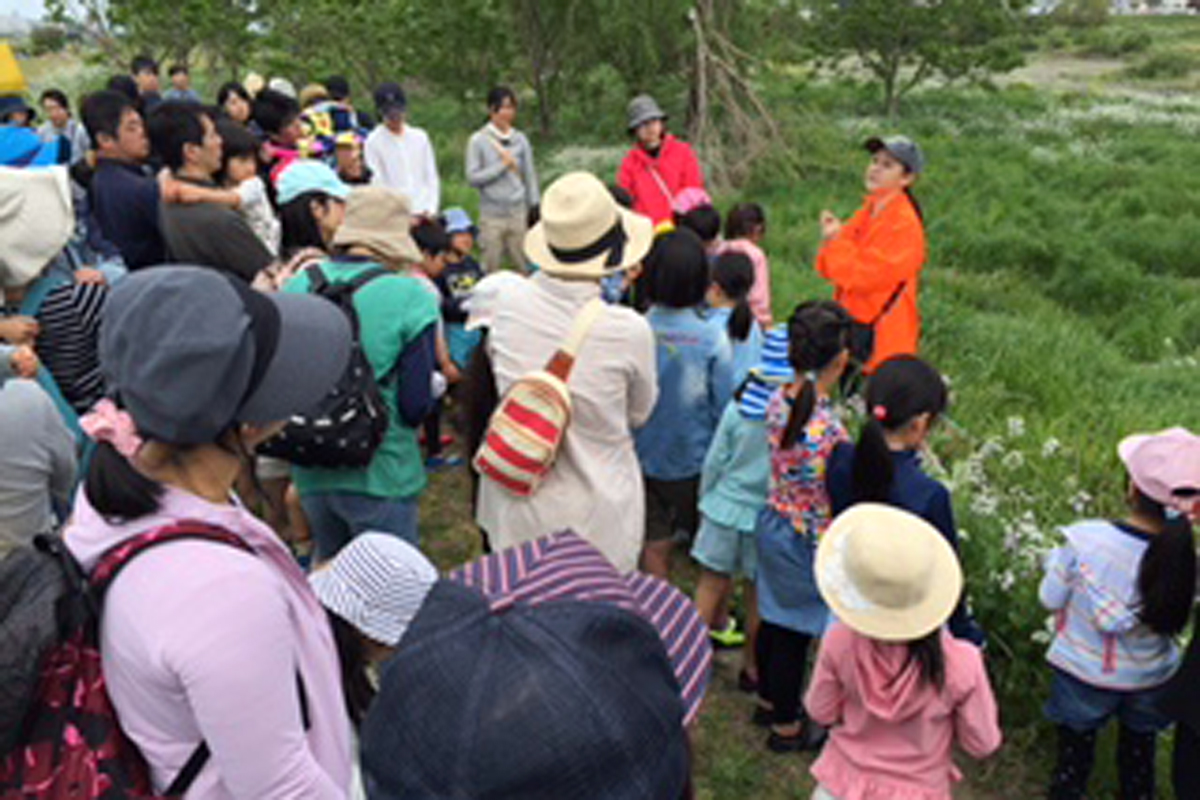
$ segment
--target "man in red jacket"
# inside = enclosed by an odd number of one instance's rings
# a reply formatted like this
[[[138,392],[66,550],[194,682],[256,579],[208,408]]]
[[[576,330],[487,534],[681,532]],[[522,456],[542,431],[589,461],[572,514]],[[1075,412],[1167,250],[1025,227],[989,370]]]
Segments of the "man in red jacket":
[[[628,109],[628,131],[635,137],[635,141],[618,170],[617,183],[632,195],[634,211],[651,218],[655,224],[672,220],[674,198],[682,190],[689,187],[705,188],[703,174],[695,153],[689,145],[666,133],[665,124],[666,116],[654,99],[647,95],[639,95],[630,102]]]

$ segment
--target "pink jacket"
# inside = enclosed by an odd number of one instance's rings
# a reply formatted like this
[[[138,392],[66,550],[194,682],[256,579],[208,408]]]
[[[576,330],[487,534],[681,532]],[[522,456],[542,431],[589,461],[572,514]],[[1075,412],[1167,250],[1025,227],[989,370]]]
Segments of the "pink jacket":
[[[951,797],[951,787],[961,776],[952,761],[951,750],[955,742],[972,757],[983,758],[997,751],[1002,739],[996,704],[979,649],[942,631],[941,638],[945,661],[945,686],[940,692],[921,679],[919,667],[908,658],[907,645],[880,642],[861,635],[837,622],[826,632],[804,702],[811,719],[832,728],[829,739],[811,771],[815,778],[838,800],[945,800]]]
[[[213,754],[186,795],[186,800],[345,800],[351,777],[350,724],[344,703],[337,654],[326,614],[290,553],[270,529],[239,505],[216,505],[184,491],[167,488],[158,513],[126,524],[109,524],[89,504],[84,491],[79,490],[73,518],[65,533],[66,545],[88,570],[108,548],[138,533],[182,519],[198,519],[238,534],[258,552],[256,556],[226,545],[202,541],[168,542],[139,556],[120,573],[106,596],[101,632],[102,668],[122,727],[148,759],[155,787],[161,791],[173,780],[202,738]],[[303,679],[312,724],[306,733],[301,720],[296,671]]]
[[[628,152],[619,168],[616,183],[629,192],[633,198],[635,211],[651,218],[656,225],[673,219],[673,199],[682,189],[690,187],[704,188],[704,180],[700,165],[694,152],[688,144],[668,134],[664,138],[657,158],[653,157],[640,146],[635,144]]]
[[[725,252],[735,252],[745,254],[751,261],[754,268],[754,281],[747,299],[755,318],[765,331],[773,325],[771,301],[771,279],[768,261],[764,252],[759,246],[747,239],[735,239],[721,242],[714,252],[718,254]]]

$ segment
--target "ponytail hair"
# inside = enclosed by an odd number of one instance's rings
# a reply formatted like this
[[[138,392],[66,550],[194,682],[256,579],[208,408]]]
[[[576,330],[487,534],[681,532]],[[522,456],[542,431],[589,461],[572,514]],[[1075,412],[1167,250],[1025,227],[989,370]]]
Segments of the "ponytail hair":
[[[894,466],[885,436],[886,432],[899,430],[916,417],[927,413],[934,419],[944,411],[948,402],[948,393],[943,377],[931,365],[915,356],[901,354],[884,361],[868,382],[865,398],[868,416],[857,443],[852,467],[855,502],[887,502],[894,480]]]
[[[731,341],[744,342],[749,335],[753,318],[748,302],[748,295],[753,286],[755,276],[753,264],[748,256],[739,252],[726,252],[718,256],[712,268],[712,280],[735,305],[728,321],[727,330]]]
[[[163,486],[140,472],[108,442],[99,442],[96,446],[84,483],[85,496],[92,507],[106,519],[128,521],[149,515],[159,510]]]
[[[348,714],[356,730],[361,726],[367,711],[376,693],[368,674],[369,662],[364,641],[356,628],[336,614],[326,609],[338,653],[342,676],[343,694]]]
[[[1197,569],[1194,532],[1190,520],[1183,514],[1174,515],[1161,504],[1146,496],[1135,485],[1133,503],[1135,510],[1146,516],[1163,520],[1163,526],[1160,532],[1152,537],[1139,565],[1137,584],[1141,601],[1138,615],[1143,624],[1159,635],[1174,636],[1182,632],[1188,623],[1195,596]]]
[[[849,315],[841,306],[831,301],[809,301],[798,305],[788,321],[789,360],[801,384],[800,391],[792,406],[780,445],[782,449],[790,449],[799,441],[816,405],[816,390],[814,373],[823,369],[849,347],[851,323]]]
[[[939,692],[945,687],[945,659],[941,641],[941,627],[920,639],[913,640],[908,643],[908,660],[917,664],[920,671],[922,680]]]

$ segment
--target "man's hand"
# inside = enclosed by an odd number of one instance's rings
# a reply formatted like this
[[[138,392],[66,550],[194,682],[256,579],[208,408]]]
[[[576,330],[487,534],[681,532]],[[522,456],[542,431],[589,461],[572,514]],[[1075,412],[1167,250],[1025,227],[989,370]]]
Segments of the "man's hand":
[[[820,225],[823,239],[828,240],[837,236],[841,231],[842,223],[838,217],[828,210],[823,210],[820,215]]]
[[[103,273],[99,270],[91,268],[79,268],[74,273],[74,279],[77,284],[105,285],[107,281]]]
[[[519,172],[519,164],[517,160],[507,148],[501,147],[497,149],[500,157],[506,168],[514,172]]]
[[[20,346],[15,350],[10,359],[10,363],[13,373],[22,378],[31,378],[35,377],[40,366],[39,358],[30,346]]]
[[[0,339],[14,345],[32,345],[41,330],[38,323],[34,318],[23,316],[14,316],[0,319]]]

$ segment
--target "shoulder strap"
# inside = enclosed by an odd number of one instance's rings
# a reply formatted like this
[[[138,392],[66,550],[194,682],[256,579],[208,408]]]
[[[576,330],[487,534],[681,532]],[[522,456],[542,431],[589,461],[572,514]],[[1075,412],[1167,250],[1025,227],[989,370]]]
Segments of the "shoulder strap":
[[[579,349],[603,310],[605,305],[602,299],[594,298],[584,305],[575,318],[570,333],[562,345],[554,354],[546,366],[546,371],[554,375],[565,382],[569,376]]]
[[[890,296],[878,314],[873,318],[869,324],[873,326],[886,316],[898,301],[907,286],[907,280],[899,284]]]
[[[653,163],[647,161],[647,169],[653,178],[670,205],[674,206],[674,196],[663,178]]]

